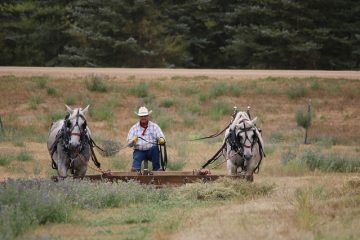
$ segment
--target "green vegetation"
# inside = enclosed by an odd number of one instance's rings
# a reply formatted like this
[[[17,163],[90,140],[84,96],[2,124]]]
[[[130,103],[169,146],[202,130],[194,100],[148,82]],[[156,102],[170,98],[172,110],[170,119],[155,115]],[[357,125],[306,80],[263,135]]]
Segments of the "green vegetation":
[[[301,168],[305,167],[311,171],[319,170],[325,172],[358,172],[360,168],[360,162],[356,156],[353,156],[343,153],[342,154],[330,152],[326,153],[322,153],[319,149],[307,149],[303,150],[301,154],[297,152],[295,148],[289,148],[282,152],[281,158],[281,162],[284,166],[297,164],[296,165]]]
[[[107,92],[108,88],[104,81],[104,79],[99,76],[95,75],[92,75],[89,80],[86,80],[86,86],[89,91],[102,92]]]
[[[144,237],[151,233],[146,224],[163,222],[162,211],[168,211],[179,208],[193,208],[200,204],[207,204],[206,201],[211,201],[215,204],[220,201],[235,199],[248,200],[269,194],[274,187],[270,185],[248,184],[242,181],[224,180],[214,184],[197,183],[189,187],[181,187],[177,189],[166,188],[162,189],[157,189],[152,186],[140,185],[134,182],[125,183],[121,182],[117,183],[81,181],[67,180],[56,183],[45,180],[9,180],[4,184],[0,185],[0,215],[0,239],[13,239],[34,228],[39,225],[50,223],[67,223],[76,222],[75,212],[81,209],[96,209],[125,207],[124,213],[111,219],[93,222],[89,223],[94,226],[103,226],[109,224],[116,224],[120,225],[137,224],[146,231],[136,232],[128,232],[129,236],[136,236],[140,235]],[[171,217],[177,219],[177,215]],[[198,202],[200,200],[204,203]]]
[[[195,68],[300,69],[359,69],[359,16],[358,2],[353,0],[333,1],[320,0],[316,1],[303,1],[299,0],[289,1],[194,1],[188,0],[179,2],[171,1],[160,2],[154,1],[140,1],[130,2],[125,0],[106,2],[99,0],[56,1],[52,0],[36,1],[22,0],[16,1],[4,0],[0,5],[0,65],[19,66],[132,67]],[[198,76],[197,80],[204,80],[207,76]],[[42,79],[42,88],[47,84]],[[106,89],[96,87],[100,92]]]

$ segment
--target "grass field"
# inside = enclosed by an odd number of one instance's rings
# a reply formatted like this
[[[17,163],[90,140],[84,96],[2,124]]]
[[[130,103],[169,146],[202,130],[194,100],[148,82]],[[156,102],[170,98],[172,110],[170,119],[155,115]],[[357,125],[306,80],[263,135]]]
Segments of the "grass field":
[[[143,68],[139,74],[110,75],[87,72],[72,76],[57,74],[0,74],[0,114],[2,126],[0,130],[0,172],[2,180],[15,179],[0,186],[0,239],[119,239],[243,239],[247,238],[276,239],[356,239],[360,234],[360,154],[359,140],[360,100],[360,78],[341,76],[331,79],[329,75],[303,76],[292,75],[276,76],[245,77],[214,74],[210,70],[192,74],[177,72],[171,75],[149,71],[147,78]],[[80,183],[67,181],[58,185],[45,180],[56,173],[51,168],[49,155],[46,148],[48,129],[52,121],[65,117],[65,104],[73,107],[91,105],[86,119],[96,142],[105,147],[111,143],[124,144],[129,129],[138,119],[134,113],[142,104],[153,110],[152,119],[161,126],[167,138],[169,159],[169,170],[197,170],[221,145],[221,137],[205,141],[191,142],[186,140],[215,133],[227,126],[234,105],[243,110],[250,105],[252,117],[258,116],[258,124],[264,136],[266,157],[253,184],[223,180],[210,184],[196,183],[173,189],[157,189],[136,184]],[[113,156],[105,157],[97,154],[104,170],[127,171],[131,168],[132,149],[126,149]],[[304,144],[304,129],[298,126],[295,116],[298,111],[306,111],[310,98],[312,105],[312,124],[309,130],[309,144]],[[210,167],[212,172],[225,174],[226,170],[221,157],[216,164]],[[95,170],[89,168],[88,174],[96,174]]]

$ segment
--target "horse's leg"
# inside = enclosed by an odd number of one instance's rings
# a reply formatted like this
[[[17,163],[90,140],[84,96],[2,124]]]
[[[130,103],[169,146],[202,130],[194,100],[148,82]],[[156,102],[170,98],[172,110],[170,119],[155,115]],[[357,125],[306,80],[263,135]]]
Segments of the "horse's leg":
[[[227,162],[227,171],[228,175],[235,175],[236,173],[236,167],[231,159],[228,159]]]
[[[57,168],[58,176],[61,178],[65,178],[67,177],[67,173],[69,162],[69,161],[68,157],[61,144],[62,143],[58,143],[57,150],[54,154],[54,160],[55,160],[57,164]]]
[[[90,155],[90,149],[88,145],[86,146],[85,146],[83,150],[78,156],[74,162],[74,176],[77,177],[83,177],[86,175],[88,163],[89,163]]]
[[[261,158],[257,151],[258,151],[257,146],[256,144],[254,148],[255,150],[253,156],[248,162],[247,160],[246,175],[245,173],[246,180],[250,181],[251,183],[253,180],[253,176],[254,172],[257,167],[259,163]]]
[[[236,160],[237,156],[233,154],[235,153],[233,151],[229,150],[226,155],[227,157],[227,169],[228,175],[236,175],[237,173],[237,171]]]

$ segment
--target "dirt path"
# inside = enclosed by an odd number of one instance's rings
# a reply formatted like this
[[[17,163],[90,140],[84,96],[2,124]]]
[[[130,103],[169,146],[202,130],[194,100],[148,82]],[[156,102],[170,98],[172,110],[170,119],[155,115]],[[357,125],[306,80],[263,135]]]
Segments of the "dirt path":
[[[32,75],[39,76],[45,75],[59,77],[77,77],[90,75],[94,74],[99,75],[106,75],[110,77],[126,77],[134,76],[140,78],[155,78],[179,76],[191,77],[196,76],[221,77],[231,77],[243,79],[251,79],[269,77],[314,77],[339,78],[360,79],[360,71],[322,71],[296,70],[236,70],[214,69],[174,69],[142,68],[85,68],[41,67],[0,67],[0,76],[5,75],[28,76]]]

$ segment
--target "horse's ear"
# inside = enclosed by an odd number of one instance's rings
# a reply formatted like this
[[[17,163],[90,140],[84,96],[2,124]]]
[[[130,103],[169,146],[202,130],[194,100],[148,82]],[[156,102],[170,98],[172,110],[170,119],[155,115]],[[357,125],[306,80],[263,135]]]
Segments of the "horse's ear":
[[[65,104],[66,109],[69,114],[71,114],[73,111],[69,106]]]
[[[257,119],[257,117],[256,117],[250,121],[254,124],[252,125],[256,125]]]
[[[90,106],[89,104],[86,108],[81,110],[84,115],[88,110]]]

